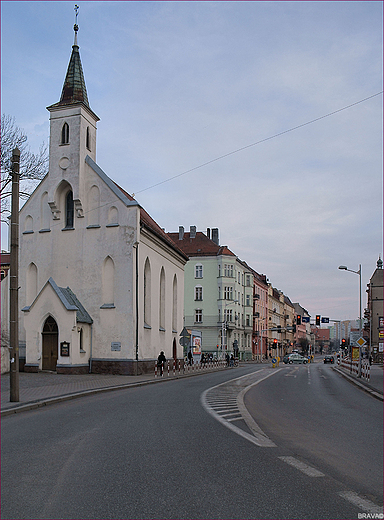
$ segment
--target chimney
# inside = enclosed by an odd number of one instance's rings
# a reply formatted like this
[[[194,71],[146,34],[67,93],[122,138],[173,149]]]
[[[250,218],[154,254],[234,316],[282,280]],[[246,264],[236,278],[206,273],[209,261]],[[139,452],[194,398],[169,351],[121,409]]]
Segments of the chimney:
[[[184,236],[184,228],[183,226],[179,226],[179,240],[183,240]]]
[[[190,226],[190,238],[195,238],[196,236],[196,226]]]
[[[210,228],[207,228],[207,230],[206,234],[209,240],[210,238]]]
[[[212,231],[212,240],[215,244],[219,246],[219,229],[217,228],[213,228]]]

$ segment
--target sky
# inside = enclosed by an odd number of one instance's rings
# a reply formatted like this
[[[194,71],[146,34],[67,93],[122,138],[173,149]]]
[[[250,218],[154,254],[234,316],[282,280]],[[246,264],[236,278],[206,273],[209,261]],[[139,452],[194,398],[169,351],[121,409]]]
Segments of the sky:
[[[363,309],[366,304],[366,286],[383,251],[383,168],[382,161],[383,3],[378,1],[246,2],[79,1],[78,40],[90,107],[99,117],[96,161],[106,174],[132,195],[167,233],[196,226],[198,231],[219,227],[219,241],[260,274],[265,274],[271,284],[311,313],[338,320],[359,318],[359,275],[337,269],[341,264],[356,272],[362,264]],[[1,112],[15,117],[16,123],[26,132],[32,152],[49,139],[49,113],[45,108],[59,100],[73,44],[74,2],[1,1]],[[6,230],[2,227],[2,249],[8,249]]]

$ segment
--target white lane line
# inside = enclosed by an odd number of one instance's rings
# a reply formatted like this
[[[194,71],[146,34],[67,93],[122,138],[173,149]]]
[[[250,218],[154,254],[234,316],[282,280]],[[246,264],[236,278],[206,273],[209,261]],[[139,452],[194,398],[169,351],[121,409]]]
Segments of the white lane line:
[[[323,473],[316,469],[298,460],[293,457],[287,456],[280,456],[278,458],[290,465],[294,467],[304,473],[308,476],[313,477],[321,477],[325,476]]]
[[[373,515],[379,515],[375,518],[383,518],[383,507],[378,506],[369,500],[359,496],[356,492],[348,491],[346,492],[339,492],[339,495],[346,500],[358,507],[366,513],[369,513]]]

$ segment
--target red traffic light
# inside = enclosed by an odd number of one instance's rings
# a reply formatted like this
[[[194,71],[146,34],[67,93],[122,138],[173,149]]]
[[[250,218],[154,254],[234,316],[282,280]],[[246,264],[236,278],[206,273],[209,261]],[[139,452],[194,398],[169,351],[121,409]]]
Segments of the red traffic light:
[[[301,325],[301,315],[297,315],[297,320],[296,318],[297,324],[297,325]]]
[[[316,325],[319,326],[320,326],[321,315],[320,317],[320,315],[316,315]]]

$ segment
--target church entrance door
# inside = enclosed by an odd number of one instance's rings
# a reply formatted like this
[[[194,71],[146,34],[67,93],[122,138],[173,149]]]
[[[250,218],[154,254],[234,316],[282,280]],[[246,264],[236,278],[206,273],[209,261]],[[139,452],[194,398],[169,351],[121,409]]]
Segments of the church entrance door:
[[[53,317],[49,316],[45,322],[42,333],[42,369],[55,371],[58,357],[58,327],[56,322]]]

